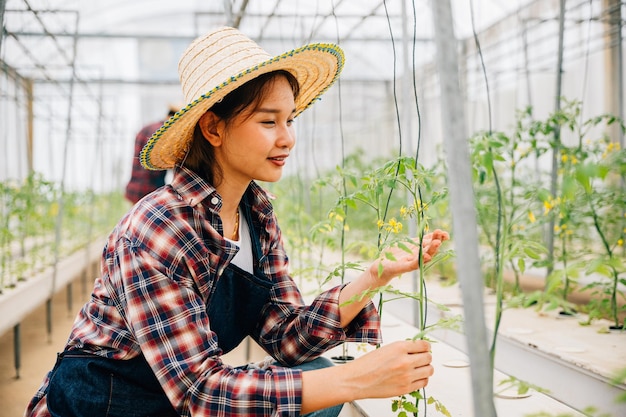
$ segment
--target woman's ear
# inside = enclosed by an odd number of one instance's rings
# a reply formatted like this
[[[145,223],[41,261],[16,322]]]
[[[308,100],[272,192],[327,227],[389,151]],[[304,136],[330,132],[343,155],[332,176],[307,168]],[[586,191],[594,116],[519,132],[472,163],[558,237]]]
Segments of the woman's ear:
[[[211,111],[206,111],[201,117],[198,122],[198,124],[204,137],[215,147],[220,146],[222,142],[222,135],[223,129],[221,129],[222,121],[216,114]]]

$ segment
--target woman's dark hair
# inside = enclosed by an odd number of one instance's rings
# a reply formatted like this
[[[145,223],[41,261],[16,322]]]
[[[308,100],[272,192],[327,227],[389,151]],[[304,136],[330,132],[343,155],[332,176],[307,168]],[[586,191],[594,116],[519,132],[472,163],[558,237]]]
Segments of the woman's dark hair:
[[[228,125],[232,120],[246,110],[251,116],[267,94],[268,88],[279,76],[285,77],[291,86],[295,99],[299,93],[299,84],[295,77],[288,71],[280,70],[260,75],[244,84],[228,94],[219,102],[215,104],[209,109]],[[182,165],[197,173],[211,184],[215,186],[221,182],[222,172],[215,158],[214,148],[205,138],[199,126],[195,126],[191,146]]]

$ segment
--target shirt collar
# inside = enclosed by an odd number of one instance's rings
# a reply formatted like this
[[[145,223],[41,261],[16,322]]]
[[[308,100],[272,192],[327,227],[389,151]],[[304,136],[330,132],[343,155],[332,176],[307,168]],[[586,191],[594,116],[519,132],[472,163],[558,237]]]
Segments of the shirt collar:
[[[207,199],[212,202],[211,206],[218,212],[222,204],[221,198],[214,187],[207,183],[203,178],[193,171],[185,167],[179,167],[175,168],[171,186],[188,205],[193,207],[198,205],[203,201]]]
[[[221,209],[222,203],[222,199],[216,189],[195,172],[183,166],[179,166],[175,168],[171,186],[188,205],[194,207],[206,200],[206,206],[217,212]],[[272,211],[272,205],[270,201],[271,195],[256,183],[252,181],[245,194],[251,194],[251,198],[250,203],[257,208],[262,216],[271,216]]]

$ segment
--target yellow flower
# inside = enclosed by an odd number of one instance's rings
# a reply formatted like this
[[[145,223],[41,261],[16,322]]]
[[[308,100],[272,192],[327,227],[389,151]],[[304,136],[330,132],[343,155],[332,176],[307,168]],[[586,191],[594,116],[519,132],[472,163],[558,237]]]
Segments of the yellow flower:
[[[384,225],[384,224],[383,220],[379,219],[377,222],[377,226],[380,230]]]
[[[407,207],[403,206],[400,208],[400,212],[401,216],[406,217],[408,213]]]
[[[553,208],[553,204],[549,201],[547,201],[547,200],[543,202],[544,208],[544,214],[545,214],[549,213],[552,208]]]
[[[530,222],[532,223],[536,222],[536,219],[532,211],[528,211],[528,217]]]
[[[562,162],[565,162],[563,163],[567,162],[568,158],[568,155],[564,154],[561,157]]]
[[[618,246],[623,246],[624,242],[624,240],[623,239],[619,239],[617,242]]]
[[[395,218],[391,218],[389,222],[389,231],[393,232],[394,233],[399,233],[402,229],[402,223],[398,222],[397,222]]]

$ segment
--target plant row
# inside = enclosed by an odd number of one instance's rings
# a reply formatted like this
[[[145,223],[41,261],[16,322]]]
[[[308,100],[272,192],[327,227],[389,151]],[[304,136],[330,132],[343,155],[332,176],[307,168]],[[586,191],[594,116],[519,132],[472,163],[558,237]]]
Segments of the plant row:
[[[126,207],[121,193],[97,194],[92,191],[65,191],[59,184],[47,180],[37,173],[33,173],[22,180],[7,180],[0,183],[0,210],[2,221],[0,225],[0,293],[17,285],[19,281],[26,280],[31,275],[51,265],[60,257],[65,256],[79,248],[84,246],[94,238],[110,229]]]

